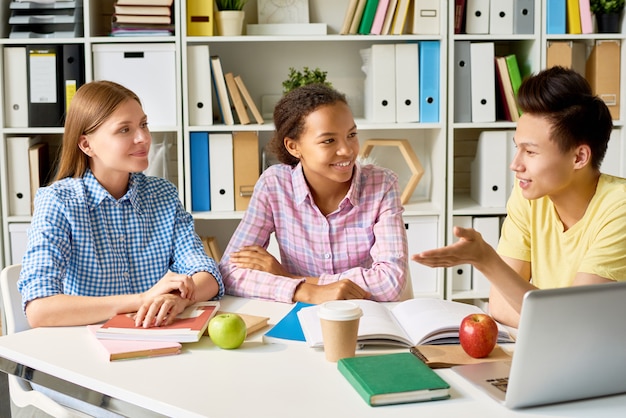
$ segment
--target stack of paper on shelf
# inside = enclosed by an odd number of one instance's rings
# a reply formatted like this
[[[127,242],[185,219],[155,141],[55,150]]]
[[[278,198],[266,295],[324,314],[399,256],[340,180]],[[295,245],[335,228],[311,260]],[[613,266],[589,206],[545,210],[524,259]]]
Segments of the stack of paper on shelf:
[[[172,35],[174,31],[174,26],[172,20],[172,9],[173,0],[115,0],[111,36],[155,36]]]
[[[82,23],[82,0],[59,0],[55,1],[11,1],[9,6],[11,13],[9,19],[10,31],[9,38],[72,38],[82,36],[83,32]]]

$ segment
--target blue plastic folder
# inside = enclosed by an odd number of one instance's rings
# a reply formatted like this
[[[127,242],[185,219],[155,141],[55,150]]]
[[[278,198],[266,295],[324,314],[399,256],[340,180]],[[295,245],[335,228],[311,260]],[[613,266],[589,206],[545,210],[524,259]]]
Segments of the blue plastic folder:
[[[192,211],[211,211],[210,190],[209,146],[208,132],[190,132],[190,152],[191,174],[191,189]]]
[[[547,34],[566,34],[566,0],[547,0],[546,9],[546,30]]]
[[[290,343],[297,342],[305,343],[305,338],[297,314],[299,310],[305,307],[313,306],[314,305],[302,302],[297,302],[289,312],[273,327],[265,334],[263,336],[263,341],[271,343]]]
[[[439,123],[440,91],[440,45],[439,41],[423,41],[419,43],[419,64],[420,68],[419,72],[420,84],[419,82],[420,102],[419,108],[420,112],[420,123]]]

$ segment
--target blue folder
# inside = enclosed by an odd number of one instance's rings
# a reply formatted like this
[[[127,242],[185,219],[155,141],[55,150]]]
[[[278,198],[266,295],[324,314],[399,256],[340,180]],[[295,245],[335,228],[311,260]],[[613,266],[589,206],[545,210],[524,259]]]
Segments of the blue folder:
[[[566,34],[566,0],[547,0],[546,9],[546,34]]]
[[[421,41],[419,44],[419,61],[420,69],[419,73],[420,109],[420,123],[439,123],[440,91],[440,41]]]
[[[191,181],[191,189],[192,211],[211,211],[210,188],[209,148],[209,141],[208,132],[190,132],[190,159]]]

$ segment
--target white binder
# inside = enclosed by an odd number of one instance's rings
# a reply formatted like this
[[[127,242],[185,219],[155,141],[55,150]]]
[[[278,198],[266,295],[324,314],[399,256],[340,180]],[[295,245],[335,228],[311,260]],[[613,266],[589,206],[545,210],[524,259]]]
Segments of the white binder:
[[[8,264],[21,264],[23,256],[26,251],[28,242],[28,230],[30,227],[30,223],[10,223],[8,227],[10,239],[11,259]]]
[[[188,65],[188,86],[187,90],[189,94],[188,102],[189,116],[189,124],[197,126],[213,125],[212,95],[211,80],[211,69],[209,45],[187,45]]]
[[[234,174],[233,151],[233,139],[231,133],[209,133],[209,153],[210,175],[211,211],[234,211],[235,206],[234,199]]]
[[[395,44],[374,44],[369,48],[360,51],[364,64],[362,68],[366,75],[365,80],[364,96],[365,108],[365,117],[368,122],[375,122],[392,123],[396,121],[396,101],[395,94],[396,90],[395,73]]]
[[[512,34],[514,21],[513,19],[514,11],[514,0],[495,0],[490,2],[489,32],[491,34]]]
[[[453,292],[468,291],[472,290],[472,268],[471,264],[461,264],[450,268],[452,279],[452,288]],[[453,216],[453,226],[458,226],[464,228],[473,228],[472,216]],[[458,241],[459,238],[453,237],[454,242]]]
[[[419,58],[418,43],[400,43],[395,45],[395,52],[396,90],[395,94],[396,98],[396,120],[398,123],[409,122],[419,122]]]
[[[4,104],[5,126],[11,128],[21,128],[28,127],[28,108],[27,59],[25,47],[4,47]]]
[[[509,166],[507,147],[507,142],[509,138],[507,131],[483,131],[479,136],[475,158],[471,164],[471,196],[481,207],[499,207],[503,208],[506,206],[507,186],[507,174]]]
[[[500,217],[473,217],[473,227],[476,231],[480,232],[485,242],[492,246],[496,250],[499,241],[500,231]],[[476,268],[472,267],[472,290],[475,292],[481,293],[481,297],[488,297],[491,285],[488,279]]]
[[[496,122],[495,68],[494,60],[495,58],[495,47],[493,42],[472,42],[470,45],[470,57],[471,96],[472,94],[471,106],[472,122]]]
[[[31,192],[29,162],[29,148],[33,145],[41,141],[41,137],[36,136],[34,137],[6,137],[6,144],[8,171],[7,175],[9,198],[9,216],[31,216]]]
[[[489,34],[490,0],[467,0],[466,7],[466,19],[465,32],[468,34]]]
[[[93,62],[94,80],[110,80],[121,84],[135,92],[141,100],[144,110],[148,117],[148,121],[152,127],[161,126],[170,128],[178,125],[178,119],[176,87],[176,44],[123,44],[117,43],[115,44],[93,44]]]
[[[438,218],[435,216],[416,216],[412,217],[406,217],[404,221],[407,235],[408,247],[409,254],[415,254],[423,251],[440,247],[438,240]],[[428,295],[437,293],[439,289],[438,273],[440,269],[434,269],[415,262],[409,261],[409,268],[414,295]]]
[[[440,27],[439,23],[440,21],[439,0],[415,0],[413,11],[412,34],[431,34],[438,35],[440,32]]]
[[[516,181],[516,173],[511,170],[511,164],[517,152],[517,148],[514,141],[515,129],[506,131],[507,154],[506,163],[507,161],[506,174],[506,181],[505,202],[508,202],[511,193]]]

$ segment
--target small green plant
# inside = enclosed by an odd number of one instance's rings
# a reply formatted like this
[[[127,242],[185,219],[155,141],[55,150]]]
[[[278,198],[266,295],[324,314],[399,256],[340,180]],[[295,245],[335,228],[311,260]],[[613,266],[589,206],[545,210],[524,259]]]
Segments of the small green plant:
[[[591,11],[595,14],[604,14],[617,13],[621,12],[624,8],[626,0],[590,0],[590,7]]]
[[[327,81],[327,72],[316,68],[312,70],[308,67],[304,67],[302,71],[297,70],[290,66],[288,78],[282,83],[283,89],[283,93],[287,93],[295,88],[314,83],[320,83],[332,87],[331,83]]]
[[[219,11],[232,10],[242,10],[248,0],[215,0],[216,2],[217,7]]]

